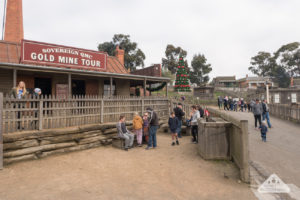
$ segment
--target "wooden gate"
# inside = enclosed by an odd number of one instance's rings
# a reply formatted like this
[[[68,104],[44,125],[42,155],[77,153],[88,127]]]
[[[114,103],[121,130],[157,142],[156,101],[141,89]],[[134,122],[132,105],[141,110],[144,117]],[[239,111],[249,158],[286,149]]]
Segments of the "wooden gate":
[[[3,93],[0,93],[0,170],[3,169],[3,134],[2,136],[3,132],[3,126],[2,128],[3,122],[2,124],[3,117],[2,113],[3,109]]]

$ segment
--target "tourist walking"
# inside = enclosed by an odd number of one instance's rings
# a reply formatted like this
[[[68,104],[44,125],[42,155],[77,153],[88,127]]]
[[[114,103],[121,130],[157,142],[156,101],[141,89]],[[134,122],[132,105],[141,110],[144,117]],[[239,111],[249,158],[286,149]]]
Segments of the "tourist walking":
[[[242,97],[241,99],[241,109],[242,113],[244,109],[244,101]]]
[[[271,128],[271,126],[269,114],[269,108],[266,100],[263,100],[262,106],[263,110],[262,116],[263,120],[267,120],[268,127]]]
[[[232,112],[233,108],[233,102],[232,97],[229,97],[228,102],[230,111],[231,110]]]
[[[134,113],[133,124],[133,129],[137,139],[137,143],[140,148],[142,145],[142,138],[143,134],[142,130],[143,126],[143,121],[141,117],[139,116],[138,112],[136,112]]]
[[[233,101],[233,110],[237,112],[237,105],[238,107],[237,101],[235,98]]]
[[[125,116],[121,115],[119,119],[119,121],[116,126],[118,132],[118,136],[123,139],[125,140],[125,144],[124,149],[126,151],[128,151],[128,149],[133,147],[134,135],[127,130],[125,123]]]
[[[156,148],[157,146],[156,134],[159,124],[159,119],[157,113],[151,108],[147,108],[147,112],[148,112],[150,116],[149,123],[150,126],[149,131],[149,138],[148,145],[146,149],[147,150],[151,149],[152,148]]]
[[[191,119],[191,128],[193,139],[192,137],[192,142],[196,144],[197,142],[198,144],[198,119],[200,119],[200,114],[195,105],[192,106]]]
[[[257,128],[257,121],[259,122],[259,126],[261,126],[261,121],[262,109],[263,111],[261,103],[260,104],[259,99],[256,99],[256,103],[253,105],[252,109],[253,115],[254,113],[255,123],[255,128]]]
[[[179,145],[178,137],[177,133],[178,127],[179,119],[176,117],[174,112],[172,112],[169,118],[168,123],[169,127],[172,137],[172,144],[170,145],[174,146],[175,144],[175,138],[176,140],[176,144]]]
[[[262,123],[260,127],[259,128],[261,132],[261,137],[263,142],[266,142],[266,135],[268,131],[268,129],[266,125],[266,122],[264,121],[262,121]]]
[[[204,110],[199,104],[197,107],[199,111],[200,117],[203,118],[204,116]]]
[[[182,121],[183,117],[185,114],[182,108],[182,104],[180,103],[178,103],[176,107],[174,109],[175,116],[177,117],[178,121],[177,133],[179,138],[183,137],[181,135]]]

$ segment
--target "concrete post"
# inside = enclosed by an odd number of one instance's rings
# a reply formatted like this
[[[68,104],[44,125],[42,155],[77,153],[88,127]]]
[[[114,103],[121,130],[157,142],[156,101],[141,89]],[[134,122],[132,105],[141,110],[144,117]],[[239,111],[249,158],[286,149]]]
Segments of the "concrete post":
[[[0,93],[0,170],[3,169],[3,126],[2,128],[3,122],[2,123],[3,118],[3,93]]]
[[[240,172],[241,180],[244,182],[249,183],[250,181],[250,177],[249,158],[249,149],[248,130],[248,120],[242,120],[240,121],[241,129],[241,155],[242,159],[240,168]]]

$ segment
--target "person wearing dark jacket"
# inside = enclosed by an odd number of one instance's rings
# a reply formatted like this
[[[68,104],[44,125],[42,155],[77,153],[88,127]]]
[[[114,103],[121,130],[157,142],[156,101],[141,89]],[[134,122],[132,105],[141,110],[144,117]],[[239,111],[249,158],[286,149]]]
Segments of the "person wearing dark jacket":
[[[157,113],[151,108],[147,108],[147,112],[148,112],[150,116],[149,123],[150,126],[149,131],[149,136],[148,145],[146,149],[147,150],[152,149],[150,148],[155,148],[157,147],[156,134],[159,124],[159,119]]]
[[[204,116],[204,109],[199,105],[197,106],[200,114],[200,117],[203,118]]]
[[[271,128],[271,126],[269,114],[269,108],[267,103],[265,99],[262,104],[263,112],[262,111],[262,116],[263,120],[267,120],[268,127]]]
[[[172,137],[172,146],[176,145],[175,144],[175,137],[176,139],[176,144],[179,145],[178,137],[177,135],[178,125],[179,121],[177,117],[176,117],[174,112],[172,112],[169,119],[168,123],[170,131],[171,131]]]
[[[256,99],[256,103],[252,106],[252,111],[254,115],[255,121],[255,128],[257,128],[257,121],[259,122],[259,126],[261,126],[261,120],[262,110],[262,106],[259,101],[259,99]]]
[[[176,108],[174,108],[175,117],[176,116],[179,122],[178,124],[177,131],[176,131],[178,135],[179,138],[183,137],[181,135],[182,119],[185,114],[182,109],[182,104],[180,103],[179,102]]]

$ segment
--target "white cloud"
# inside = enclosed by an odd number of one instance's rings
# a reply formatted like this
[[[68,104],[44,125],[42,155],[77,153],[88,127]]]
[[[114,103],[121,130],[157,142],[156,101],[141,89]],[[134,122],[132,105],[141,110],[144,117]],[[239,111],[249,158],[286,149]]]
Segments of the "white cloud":
[[[300,29],[298,25],[300,2],[296,0],[215,0],[208,1],[200,0],[159,0],[146,1],[142,0],[114,0],[110,1],[98,0],[45,0],[41,1],[31,0],[23,1],[25,38],[34,40],[92,49],[96,49],[98,43],[110,40],[115,33],[122,33],[131,35],[131,39],[137,42],[146,55],[146,66],[155,63],[160,63],[167,44],[172,44],[179,46],[188,51],[188,60],[191,61],[193,55],[197,53],[204,53],[208,60],[212,64],[213,70],[210,76],[229,75],[245,76],[248,70],[251,57],[261,50],[273,52],[282,45],[290,42],[299,41]],[[2,18],[3,4],[0,8]]]

